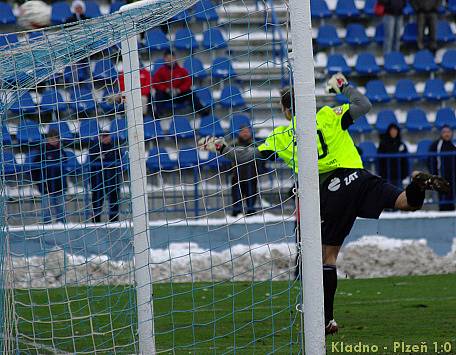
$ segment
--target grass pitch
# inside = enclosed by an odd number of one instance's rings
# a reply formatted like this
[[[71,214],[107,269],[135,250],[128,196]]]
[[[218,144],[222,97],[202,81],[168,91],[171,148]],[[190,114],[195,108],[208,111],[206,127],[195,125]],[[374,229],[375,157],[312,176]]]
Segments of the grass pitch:
[[[231,353],[247,354],[288,353],[299,353],[300,320],[294,306],[299,298],[299,285],[293,281],[287,282],[187,283],[154,285],[156,341],[158,350],[164,353],[188,354]],[[379,354],[396,354],[407,353],[405,348],[394,348],[394,342],[404,342],[402,345],[421,344],[421,349],[410,353],[419,354],[434,354],[436,349],[442,353],[456,354],[456,275],[396,277],[380,279],[350,280],[340,280],[336,298],[335,315],[341,327],[339,335],[327,338],[328,354],[347,353],[346,345],[364,345],[364,351],[351,353],[365,354],[368,346]],[[136,353],[136,337],[135,294],[133,288],[121,286],[104,286],[94,287],[82,286],[78,287],[38,290],[16,290],[14,295],[18,322],[17,331],[17,347],[24,353],[36,354],[61,353],[83,352],[89,354]],[[426,352],[422,351],[422,344],[428,345]]]

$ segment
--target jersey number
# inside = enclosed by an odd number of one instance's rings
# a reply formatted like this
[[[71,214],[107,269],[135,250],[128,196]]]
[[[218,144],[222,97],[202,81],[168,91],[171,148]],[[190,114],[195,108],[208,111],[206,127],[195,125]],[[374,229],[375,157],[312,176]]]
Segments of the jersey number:
[[[321,150],[322,150],[321,155],[319,150],[318,152],[318,158],[319,160],[325,158],[328,154],[328,147],[324,139],[324,137],[321,131],[322,130],[317,130],[317,134],[321,145]]]

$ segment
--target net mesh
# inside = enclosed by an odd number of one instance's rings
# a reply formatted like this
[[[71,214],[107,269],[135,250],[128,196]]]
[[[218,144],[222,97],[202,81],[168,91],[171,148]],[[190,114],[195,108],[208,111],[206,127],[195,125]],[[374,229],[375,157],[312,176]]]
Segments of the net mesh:
[[[227,158],[198,149],[198,139],[207,135],[224,137],[229,144],[256,146],[276,127],[289,125],[280,112],[279,90],[289,82],[288,53],[288,11],[286,2],[234,0],[228,1],[163,1],[88,20],[29,32],[2,35],[4,46],[0,48],[0,112],[2,120],[3,282],[3,348],[6,353],[139,353],[140,329],[153,319],[138,321],[138,304],[153,304],[154,337],[157,352],[231,353],[241,351],[296,353],[300,352],[300,324],[295,307],[299,303],[300,285],[295,279],[296,259],[293,193],[295,174],[282,162],[257,160],[244,164],[231,163]],[[119,43],[133,36],[137,37],[139,48],[143,142],[130,142],[128,132],[137,128],[127,117],[126,81],[132,78],[125,72]],[[144,251],[133,246],[137,232],[132,221],[135,202],[148,205],[147,280],[138,280],[134,268]],[[139,201],[131,196],[132,185],[143,182],[131,179],[132,168],[146,180],[147,193]],[[146,172],[139,161],[130,155],[133,144],[145,145]],[[155,287],[150,299],[137,299],[138,290],[150,283]]]

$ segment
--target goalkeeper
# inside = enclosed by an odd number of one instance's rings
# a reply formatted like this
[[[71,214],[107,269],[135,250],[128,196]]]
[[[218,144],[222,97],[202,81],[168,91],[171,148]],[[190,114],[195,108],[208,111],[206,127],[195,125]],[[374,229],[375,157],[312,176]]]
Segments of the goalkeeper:
[[[349,99],[349,103],[333,108],[325,106],[319,110],[316,117],[317,131],[318,162],[320,186],[321,233],[322,237],[324,302],[325,308],[325,334],[333,334],[339,330],[333,316],[334,297],[337,286],[336,260],[344,240],[349,233],[357,217],[378,219],[384,209],[396,209],[404,211],[416,211],[422,207],[425,196],[425,190],[433,190],[444,192],[449,190],[449,184],[442,178],[424,173],[413,172],[411,182],[404,191],[363,169],[363,162],[347,130],[354,121],[369,111],[371,107],[369,100],[354,88],[349,86],[345,77],[341,74],[335,74],[328,82],[329,91],[337,94],[342,93]],[[297,159],[294,132],[295,123],[293,90],[285,89],[282,93],[281,100],[282,110],[285,116],[290,122],[289,126],[276,127],[263,144],[257,147],[228,147],[223,138],[211,137],[202,138],[199,143],[202,148],[211,151],[216,151],[236,163],[243,163],[256,158],[265,159],[282,158],[288,166],[297,172]]]

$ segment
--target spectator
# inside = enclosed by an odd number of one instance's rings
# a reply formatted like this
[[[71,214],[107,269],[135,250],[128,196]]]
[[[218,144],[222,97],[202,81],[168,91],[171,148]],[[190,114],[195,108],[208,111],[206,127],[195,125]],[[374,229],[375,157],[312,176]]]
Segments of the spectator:
[[[71,23],[79,21],[88,19],[89,18],[85,15],[86,9],[86,7],[84,1],[80,0],[73,0],[71,7],[71,12],[73,13],[66,21],[66,23]]]
[[[204,108],[198,98],[192,90],[192,79],[187,70],[179,65],[175,57],[169,50],[164,53],[164,58],[165,64],[158,69],[153,76],[152,81],[153,88],[155,89],[155,104],[158,116],[162,115],[168,106],[175,102],[175,103],[186,104],[191,106],[193,112],[199,112],[202,117],[210,113],[210,109]]]
[[[408,159],[405,157],[396,158],[392,157],[386,158],[379,158],[379,172],[381,176],[391,183],[399,187],[402,187],[402,182],[409,174],[409,168]],[[408,150],[401,138],[400,128],[395,124],[390,124],[387,129],[387,130],[380,138],[380,143],[377,151],[381,154],[404,154],[408,153]]]
[[[255,213],[255,204],[257,196],[258,174],[258,161],[253,160],[242,164],[238,164],[233,170],[232,183],[232,200],[233,204],[232,215],[234,217],[243,212],[243,202],[246,204],[246,214],[251,214]],[[246,126],[241,128],[237,142],[237,145],[244,147],[251,146],[253,142],[251,128]]]
[[[119,221],[119,207],[120,185],[122,179],[121,158],[121,153],[119,148],[113,141],[109,132],[101,132],[99,140],[91,144],[89,151],[90,177],[92,194],[93,214],[92,222],[97,223],[101,222],[101,217],[105,195],[108,199],[109,209],[109,222]]]
[[[381,0],[378,2],[384,6],[384,15],[383,20],[385,33],[384,38],[383,49],[385,54],[394,51],[400,51],[400,38],[403,27],[403,15],[402,17],[403,10],[406,5],[406,0]]]
[[[33,181],[37,182],[37,186],[41,194],[43,223],[51,223],[54,216],[57,222],[66,223],[65,212],[65,192],[67,188],[67,183],[64,168],[65,166],[66,154],[61,146],[59,136],[59,132],[55,130],[50,130],[47,135],[47,141],[37,153],[32,160],[34,167],[32,171],[32,175]]]
[[[418,49],[424,49],[424,36],[426,28],[427,28],[429,35],[429,49],[434,52],[436,51],[437,47],[436,35],[437,21],[437,17],[438,9],[441,4],[441,0],[410,0],[411,4],[417,16],[418,34],[417,39]]]
[[[140,78],[141,92],[143,107],[143,112],[147,115],[149,105],[150,103],[152,78],[149,70],[145,68],[142,62],[140,62],[140,71],[139,69]],[[120,91],[125,92],[124,74],[122,71],[119,75],[119,83]]]
[[[437,172],[451,184],[451,191],[447,194],[439,193],[439,207],[440,211],[451,211],[455,210],[454,199],[454,185],[456,181],[455,177],[456,161],[456,155],[450,155],[448,153],[452,152],[456,154],[456,147],[453,143],[453,132],[449,126],[445,126],[441,128],[440,138],[434,142],[430,147],[430,153],[437,153],[437,156],[432,156],[429,160],[430,166],[429,168],[431,172]],[[441,153],[447,154],[445,155],[438,155]]]

